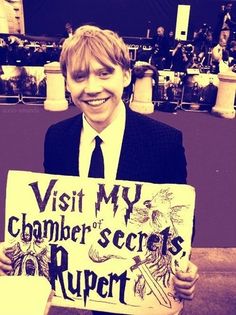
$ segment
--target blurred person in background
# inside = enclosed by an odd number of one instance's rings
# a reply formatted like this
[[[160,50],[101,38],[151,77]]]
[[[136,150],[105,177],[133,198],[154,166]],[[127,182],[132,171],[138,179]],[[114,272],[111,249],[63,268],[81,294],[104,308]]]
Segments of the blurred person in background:
[[[159,26],[156,31],[156,33],[153,37],[152,42],[152,51],[151,64],[155,66],[158,70],[163,70],[166,66],[166,61],[168,57],[169,53],[169,46],[168,39],[165,34],[165,30],[163,26]]]
[[[232,17],[232,13],[231,13],[233,5],[233,1],[228,1],[224,4],[226,5],[221,6],[221,9],[217,17],[216,28],[215,26],[214,36],[216,43],[220,43],[222,39],[226,42],[226,46],[231,36],[231,32],[236,26],[236,20]]]

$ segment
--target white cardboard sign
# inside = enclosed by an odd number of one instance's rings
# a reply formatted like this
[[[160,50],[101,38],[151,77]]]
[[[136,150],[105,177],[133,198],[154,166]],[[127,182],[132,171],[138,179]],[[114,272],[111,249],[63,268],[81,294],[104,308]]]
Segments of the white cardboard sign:
[[[82,179],[78,177],[52,175],[19,171],[10,171],[8,175],[6,205],[6,213],[5,238],[9,255],[13,259],[14,275],[44,275],[50,280],[52,287],[56,292],[55,304],[92,310],[97,310],[117,313],[150,315],[155,314],[174,314],[182,308],[182,303],[175,295],[172,282],[176,266],[186,271],[190,251],[195,198],[195,189],[189,185],[157,184],[123,181],[107,182],[103,179]]]

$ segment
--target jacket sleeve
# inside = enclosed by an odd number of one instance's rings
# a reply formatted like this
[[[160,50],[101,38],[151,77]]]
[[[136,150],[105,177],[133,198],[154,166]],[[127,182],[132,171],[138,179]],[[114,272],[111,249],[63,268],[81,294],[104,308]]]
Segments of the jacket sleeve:
[[[51,126],[47,131],[45,136],[44,145],[44,163],[43,161],[44,171],[45,173],[52,174],[53,172],[53,161],[55,152],[53,152],[54,145],[53,144],[51,133]]]
[[[61,141],[62,135],[54,125],[50,126],[52,127],[49,127],[46,133],[44,143],[44,160],[43,164],[44,168],[44,172],[50,174],[54,174],[63,175],[64,173],[64,168],[66,167],[64,159],[64,154],[65,150],[63,146],[63,141]]]
[[[164,178],[166,183],[182,184],[186,184],[187,182],[187,164],[185,154],[185,150],[183,146],[182,138],[182,134],[180,131],[176,131],[175,136],[172,143],[168,147],[168,152],[165,153],[164,163],[165,165],[164,170],[165,168]]]

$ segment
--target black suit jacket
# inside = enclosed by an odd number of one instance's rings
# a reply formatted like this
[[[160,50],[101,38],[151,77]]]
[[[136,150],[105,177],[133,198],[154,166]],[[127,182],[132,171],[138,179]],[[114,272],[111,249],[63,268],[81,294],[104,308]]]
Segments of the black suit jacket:
[[[116,179],[157,183],[186,183],[187,172],[186,169],[186,161],[184,151],[182,144],[182,135],[180,131],[150,118],[127,109],[126,122],[117,175]],[[44,158],[44,167],[46,173],[54,174],[79,176],[78,165],[78,160],[80,137],[82,126],[82,113],[76,116],[58,123],[50,127],[47,132],[45,139]]]

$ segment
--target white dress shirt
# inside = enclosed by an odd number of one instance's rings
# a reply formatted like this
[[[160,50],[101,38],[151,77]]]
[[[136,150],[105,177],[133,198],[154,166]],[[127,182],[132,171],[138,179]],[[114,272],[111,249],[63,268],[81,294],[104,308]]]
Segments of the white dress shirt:
[[[108,126],[100,133],[99,133],[90,126],[86,119],[85,115],[83,113],[83,127],[81,133],[80,143],[79,150],[79,171],[80,177],[88,177],[88,175],[90,164],[91,156],[95,146],[95,142],[94,138],[98,135],[102,139],[101,148],[103,153],[104,163],[104,173],[105,179],[114,180],[116,177],[121,149],[123,138],[125,126],[126,114],[124,102],[120,102],[119,106],[119,110],[118,114],[112,123]]]

